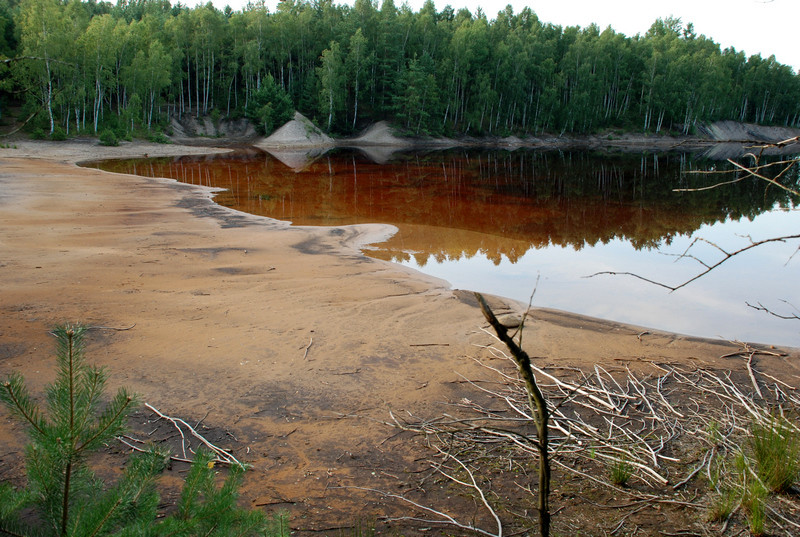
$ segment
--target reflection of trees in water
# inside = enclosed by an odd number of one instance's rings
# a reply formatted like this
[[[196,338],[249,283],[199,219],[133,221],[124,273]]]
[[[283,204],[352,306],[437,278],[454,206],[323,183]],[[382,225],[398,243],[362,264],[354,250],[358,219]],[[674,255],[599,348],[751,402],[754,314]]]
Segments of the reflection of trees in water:
[[[746,180],[728,188],[691,193],[673,192],[677,188],[695,188],[715,181],[714,176],[686,172],[730,165],[698,160],[686,154],[611,155],[582,152],[560,152],[455,150],[442,152],[405,154],[388,164],[375,164],[352,150],[325,155],[301,169],[291,169],[260,152],[218,157],[187,157],[106,163],[103,169],[152,175],[172,177],[183,181],[229,189],[216,197],[219,203],[249,212],[292,221],[298,225],[337,225],[372,222],[393,223],[401,230],[373,256],[399,260],[412,255],[423,265],[431,254],[438,260],[471,257],[479,253],[498,263],[504,256],[513,262],[530,249],[555,245],[579,249],[623,238],[637,248],[652,248],[679,235],[692,233],[704,224],[753,217],[777,205],[791,206],[788,194],[776,188],[764,190],[762,183]],[[797,172],[788,180],[798,185]]]
[[[430,252],[436,260],[469,258],[480,253],[498,264],[504,255],[513,263],[531,248],[541,248],[554,245],[579,249],[620,239],[628,241],[637,249],[656,247],[663,242],[669,243],[675,236],[691,234],[701,226],[731,219],[751,218],[779,204],[787,207],[791,202],[786,194],[774,189],[765,195],[764,189],[754,181],[739,183],[732,188],[700,193],[675,193],[673,189],[688,186],[695,187],[712,182],[715,178],[686,172],[697,169],[704,170],[721,165],[705,162],[696,163],[687,155],[598,156],[585,153],[569,153],[496,152],[451,157],[445,162],[450,178],[466,178],[478,189],[485,204],[476,204],[461,213],[463,220],[449,223],[462,230],[471,230],[481,233],[468,238],[451,232],[444,241],[416,230],[382,244],[382,253],[375,256],[398,261],[410,259],[408,251],[417,252],[414,256],[419,265],[424,265]],[[448,224],[436,222],[442,228]]]

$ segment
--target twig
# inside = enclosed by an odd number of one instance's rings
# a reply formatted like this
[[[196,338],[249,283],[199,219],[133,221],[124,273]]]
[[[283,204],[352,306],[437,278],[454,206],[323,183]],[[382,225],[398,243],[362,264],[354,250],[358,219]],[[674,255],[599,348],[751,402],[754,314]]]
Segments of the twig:
[[[87,327],[87,330],[92,329],[112,330],[117,331],[127,331],[133,329],[136,325],[136,323],[133,323],[133,324],[127,327],[120,327],[98,326],[91,326]]]
[[[310,338],[310,340],[307,346],[305,347],[305,351],[303,356],[303,360],[305,360],[307,358],[309,350],[313,343],[313,338]]]
[[[376,493],[389,498],[397,499],[410,504],[424,511],[440,517],[440,520],[421,519],[410,517],[401,517],[385,518],[389,521],[410,520],[420,521],[427,523],[452,525],[459,528],[475,532],[488,537],[502,537],[502,534],[495,534],[472,525],[459,522],[452,516],[444,512],[419,503],[404,496],[372,488],[353,486],[345,486],[341,487],[330,487],[334,488],[353,489]]]
[[[747,362],[747,371],[753,386],[755,390],[759,397],[759,398],[764,399],[763,395],[757,382],[755,377],[754,372],[752,365],[752,360],[755,353],[751,353],[748,357]]]

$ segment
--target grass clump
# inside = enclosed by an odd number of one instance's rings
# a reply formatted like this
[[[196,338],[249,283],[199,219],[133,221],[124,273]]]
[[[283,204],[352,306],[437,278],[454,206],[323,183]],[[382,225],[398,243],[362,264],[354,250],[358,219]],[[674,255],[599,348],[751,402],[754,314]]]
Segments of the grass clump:
[[[232,468],[221,488],[215,485],[215,473],[209,454],[198,454],[185,481],[177,512],[160,519],[159,498],[154,482],[167,463],[168,454],[154,447],[131,457],[121,478],[110,487],[94,475],[87,462],[89,455],[124,431],[130,413],[136,405],[136,397],[122,388],[108,401],[104,401],[106,374],[104,369],[88,365],[85,360],[83,340],[87,329],[82,326],[61,326],[53,330],[57,343],[57,377],[47,388],[42,408],[29,393],[20,374],[12,374],[0,385],[0,403],[28,427],[29,442],[25,449],[27,486],[19,490],[6,483],[0,484],[0,534],[19,536],[157,536],[289,535],[282,518],[269,520],[263,512],[243,510],[236,506],[238,488],[244,468]]]
[[[634,471],[634,467],[625,457],[621,457],[614,460],[609,469],[611,482],[618,486],[625,486],[633,475]]]
[[[722,522],[728,519],[739,506],[739,496],[736,490],[732,488],[726,488],[722,490],[713,498],[709,507],[708,518],[709,522]]]
[[[765,420],[756,422],[751,427],[751,434],[748,440],[749,447],[752,452],[758,477],[770,492],[781,493],[788,492],[800,475],[800,434],[785,418],[778,416],[771,416]]]

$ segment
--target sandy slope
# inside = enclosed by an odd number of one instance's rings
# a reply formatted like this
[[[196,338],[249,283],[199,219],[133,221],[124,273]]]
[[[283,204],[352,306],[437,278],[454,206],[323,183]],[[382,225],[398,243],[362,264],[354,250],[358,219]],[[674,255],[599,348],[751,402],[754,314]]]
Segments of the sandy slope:
[[[308,530],[371,519],[396,507],[371,494],[337,487],[354,485],[396,490],[399,476],[412,468],[423,449],[378,422],[387,419],[389,410],[435,416],[446,410],[445,403],[477,395],[462,379],[486,376],[471,357],[488,357],[474,344],[488,344],[481,316],[468,293],[450,291],[444,283],[359,254],[356,245],[391,232],[382,226],[304,229],[214,206],[207,191],[169,181],[112,174],[76,167],[73,162],[96,157],[206,152],[210,149],[133,143],[106,149],[89,142],[59,144],[20,142],[17,149],[0,151],[0,372],[22,371],[36,389],[53,377],[50,326],[61,321],[79,321],[101,327],[135,327],[125,331],[99,329],[91,331],[90,358],[110,368],[112,386],[126,385],[161,410],[227,433],[222,441],[254,466],[245,483],[244,497],[255,504],[291,510],[293,527]],[[729,346],[654,332],[638,337],[640,329],[549,311],[537,311],[526,339],[532,353],[548,364],[587,366],[593,363],[647,365],[648,359],[725,365]],[[0,479],[10,479],[19,468],[19,429],[2,416],[0,435]],[[798,374],[796,357],[764,359],[760,366],[777,374]],[[498,310],[519,310],[497,301]]]

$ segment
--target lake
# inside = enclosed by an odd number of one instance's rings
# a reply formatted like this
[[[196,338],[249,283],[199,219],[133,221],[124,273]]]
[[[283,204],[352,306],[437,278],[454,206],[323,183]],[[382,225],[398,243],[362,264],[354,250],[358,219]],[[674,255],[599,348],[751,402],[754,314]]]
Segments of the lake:
[[[322,154],[299,151],[266,153],[252,148],[225,155],[107,161],[89,165],[109,171],[172,178],[189,183],[227,189],[214,197],[218,204],[300,225],[329,226],[385,222],[399,229],[388,241],[365,248],[366,255],[399,263],[450,282],[453,287],[501,295],[527,303],[535,288],[534,306],[552,308],[696,336],[800,346],[800,320],[785,320],[756,309],[760,305],[782,315],[797,314],[798,240],[767,244],[735,256],[696,281],[672,292],[641,277],[673,287],[687,281],[730,253],[765,238],[800,233],[800,215],[788,193],[752,179],[701,192],[675,192],[681,188],[697,188],[734,177],[723,173],[731,165],[682,153],[658,154],[621,154],[520,150],[515,151],[466,149],[392,154],[378,150],[339,149]],[[797,169],[782,179],[797,188]],[[598,273],[630,273],[640,276]]]

